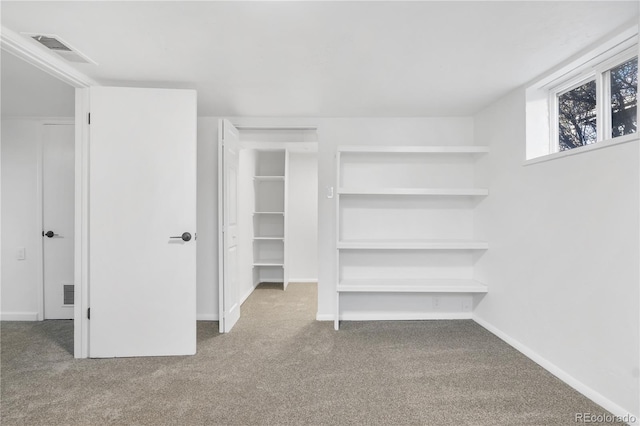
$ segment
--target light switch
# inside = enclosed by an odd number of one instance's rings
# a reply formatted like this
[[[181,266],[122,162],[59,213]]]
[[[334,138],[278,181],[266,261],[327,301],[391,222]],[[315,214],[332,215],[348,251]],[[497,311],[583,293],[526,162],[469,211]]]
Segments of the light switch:
[[[331,187],[326,187],[326,195],[329,199],[333,198],[334,194],[334,189],[331,185]]]
[[[19,247],[16,253],[16,259],[19,260],[25,260],[25,248],[23,247],[20,248]]]

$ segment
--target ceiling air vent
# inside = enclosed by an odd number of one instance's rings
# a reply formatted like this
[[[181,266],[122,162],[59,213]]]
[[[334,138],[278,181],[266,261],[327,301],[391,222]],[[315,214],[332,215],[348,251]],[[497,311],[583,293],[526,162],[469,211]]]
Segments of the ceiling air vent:
[[[32,36],[32,38],[51,50],[60,51],[71,51],[71,49],[55,38],[39,35],[35,36]]]
[[[96,64],[94,61],[70,46],[70,44],[55,35],[51,35],[27,33],[22,33],[24,34],[62,57],[68,61],[78,63],[89,63]]]

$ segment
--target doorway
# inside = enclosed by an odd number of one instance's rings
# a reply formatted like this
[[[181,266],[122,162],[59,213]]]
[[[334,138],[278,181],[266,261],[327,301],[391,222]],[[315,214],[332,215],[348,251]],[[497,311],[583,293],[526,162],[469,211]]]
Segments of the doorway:
[[[40,171],[42,194],[42,278],[44,302],[44,319],[74,319],[74,231],[75,185],[75,129],[73,123],[44,123],[42,130],[42,135]]]
[[[241,149],[240,154],[238,188],[238,212],[239,268],[241,304],[256,290],[289,292],[300,293],[291,286],[314,286],[317,282],[317,252],[318,205],[317,154],[316,149],[303,149],[292,144],[280,147],[275,145],[268,149],[259,147]],[[272,300],[280,305],[285,300],[282,294],[283,300]],[[286,300],[296,302],[287,295]]]
[[[318,258],[317,244],[318,226],[318,173],[317,158],[318,142],[316,128],[257,128],[238,126],[237,137],[239,144],[239,155],[237,185],[237,278],[234,289],[229,282],[222,282],[223,294],[233,292],[238,295],[238,306],[245,302],[255,290],[288,292],[289,284],[313,286],[313,292],[317,294]],[[234,126],[225,120],[226,127]]]

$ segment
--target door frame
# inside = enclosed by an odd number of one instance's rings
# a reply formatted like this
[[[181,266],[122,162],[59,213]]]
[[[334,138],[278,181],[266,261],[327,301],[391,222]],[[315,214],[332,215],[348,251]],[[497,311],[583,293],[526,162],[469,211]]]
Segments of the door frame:
[[[37,149],[37,168],[36,211],[39,212],[37,219],[38,228],[44,230],[44,213],[43,198],[44,194],[43,187],[43,152],[45,140],[44,139],[44,126],[49,125],[75,125],[74,118],[48,118],[38,120]],[[37,250],[38,280],[37,292],[38,302],[38,315],[37,319],[40,321],[44,320],[45,292],[44,267],[44,239],[40,237]]]
[[[88,181],[89,164],[88,160],[89,138],[88,125],[89,87],[101,85],[96,81],[77,70],[54,54],[42,49],[30,40],[2,25],[0,33],[0,48],[75,88],[75,116],[73,121],[75,129],[75,168],[74,251],[74,281],[75,287],[74,316],[74,358],[88,358],[88,317],[82,313],[87,313],[89,284],[88,257]],[[43,281],[38,286],[38,302],[40,320],[44,311]],[[43,278],[42,257],[38,261],[40,267],[39,276]],[[37,194],[42,194],[41,183]],[[39,162],[42,158],[40,153]]]
[[[303,148],[310,149],[318,155],[320,140],[320,125],[309,121],[309,119],[286,118],[268,119],[270,124],[265,126],[263,119],[257,121],[251,118],[233,117],[219,117],[219,120],[227,119],[241,135],[243,130],[256,131],[315,131],[318,138],[314,141],[302,142],[294,142],[244,141],[240,137],[239,149],[272,150],[284,150],[287,157],[285,164],[287,168],[285,175],[288,175],[288,157],[290,152],[295,152]],[[224,197],[225,187],[216,174],[218,194],[218,231],[217,235],[218,251],[218,259],[212,259],[218,262],[219,267],[218,274],[218,301],[220,308],[222,305],[220,288],[224,286],[222,267],[222,255],[224,248],[222,227],[220,224],[222,220],[222,201]],[[222,128],[218,122],[218,167],[222,168],[222,149],[220,142],[222,135]],[[288,222],[285,214],[285,254],[285,267],[288,261],[289,253],[286,243]],[[317,282],[316,294],[320,294],[320,277],[312,282]],[[285,189],[285,204],[289,202],[288,189]],[[240,304],[244,303],[248,295],[242,295]],[[220,321],[224,313],[223,309],[219,308]],[[282,277],[288,283],[288,274]],[[272,122],[280,122],[286,124],[272,124]],[[288,186],[288,177],[284,183]],[[316,311],[316,319],[320,320],[318,316]],[[318,197],[320,197],[320,190],[318,190]],[[318,171],[318,183],[319,181],[319,169]]]

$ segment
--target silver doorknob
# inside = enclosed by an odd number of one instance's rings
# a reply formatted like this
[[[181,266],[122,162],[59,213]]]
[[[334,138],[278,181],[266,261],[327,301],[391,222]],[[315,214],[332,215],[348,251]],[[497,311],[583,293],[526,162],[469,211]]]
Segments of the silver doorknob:
[[[192,237],[190,233],[189,232],[185,232],[180,236],[172,236],[169,238],[174,239],[181,239],[186,242],[191,240]]]

